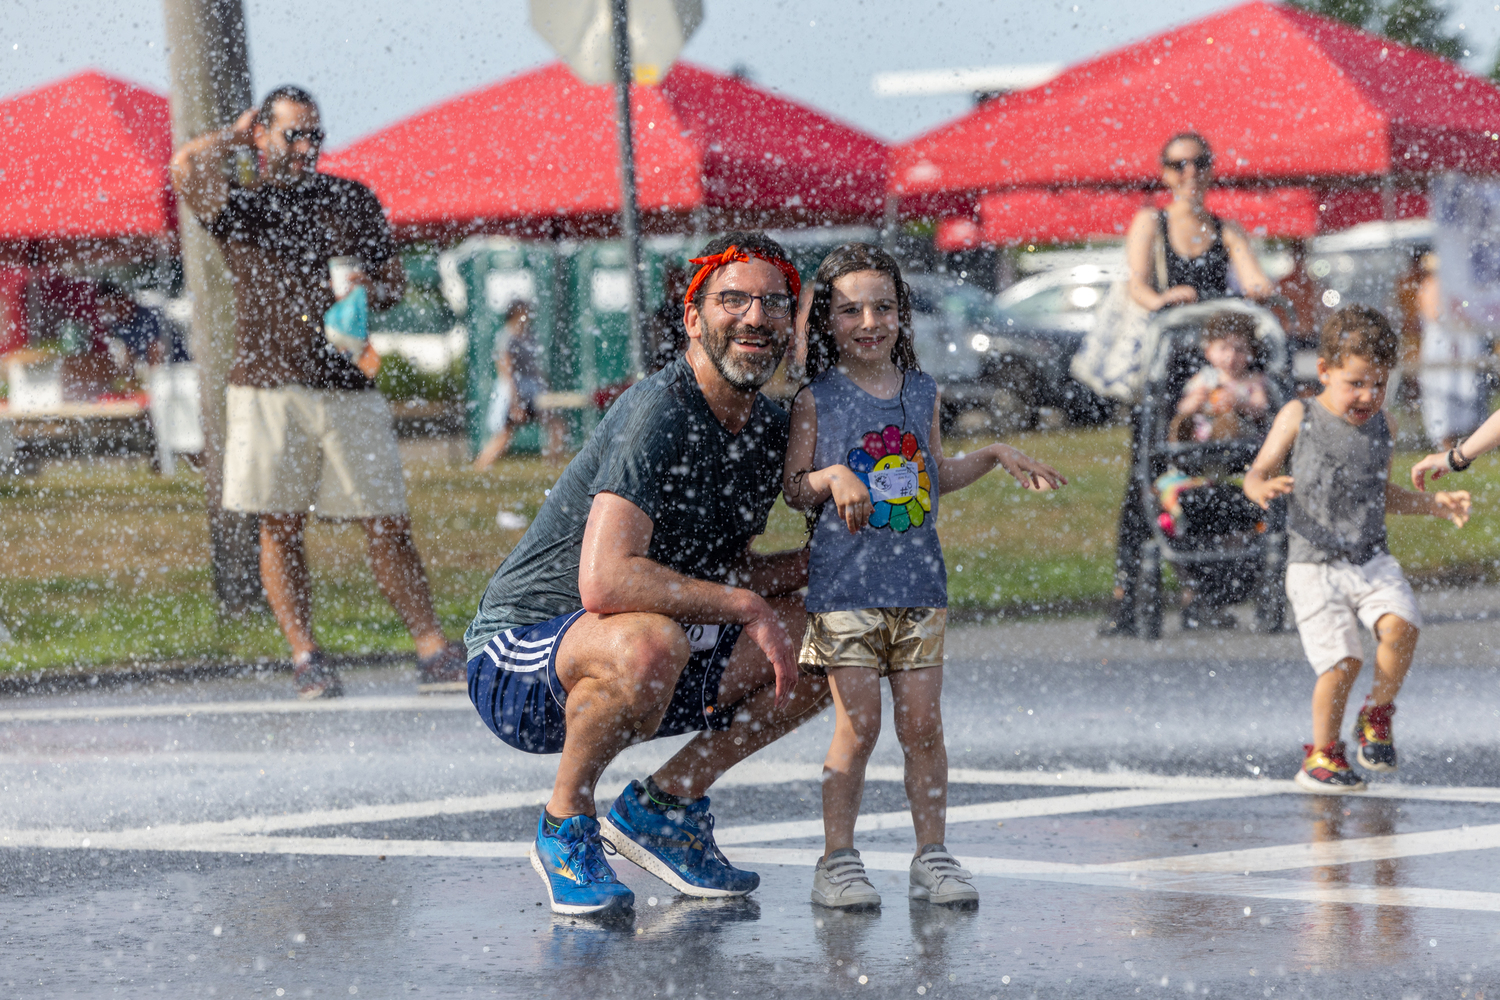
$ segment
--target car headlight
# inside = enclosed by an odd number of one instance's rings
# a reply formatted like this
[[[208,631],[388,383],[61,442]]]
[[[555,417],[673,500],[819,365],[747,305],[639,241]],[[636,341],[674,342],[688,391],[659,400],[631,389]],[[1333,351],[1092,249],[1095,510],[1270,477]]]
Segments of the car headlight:
[[[981,333],[977,333],[971,338],[970,345],[977,352],[984,352],[988,351],[991,345],[991,339],[987,334]]]

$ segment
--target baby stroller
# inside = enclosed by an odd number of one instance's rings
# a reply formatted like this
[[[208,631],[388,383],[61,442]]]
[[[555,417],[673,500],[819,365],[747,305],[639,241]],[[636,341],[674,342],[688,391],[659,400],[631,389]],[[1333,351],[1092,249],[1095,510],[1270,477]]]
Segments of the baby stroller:
[[[1170,562],[1200,608],[1216,609],[1254,597],[1257,631],[1274,632],[1283,628],[1285,603],[1283,579],[1286,557],[1285,502],[1263,511],[1248,500],[1236,481],[1255,459],[1274,415],[1292,395],[1290,361],[1283,327],[1272,311],[1242,300],[1229,299],[1176,307],[1152,317],[1160,332],[1149,370],[1141,412],[1141,446],[1134,470],[1151,537],[1142,547],[1139,579],[1136,586],[1137,618],[1143,638],[1160,638],[1163,618],[1162,562]],[[1257,337],[1249,370],[1264,374],[1268,406],[1263,420],[1241,422],[1227,439],[1218,434],[1206,441],[1184,433],[1176,409],[1189,379],[1206,363],[1202,345],[1205,323],[1224,311],[1237,311],[1253,318]]]

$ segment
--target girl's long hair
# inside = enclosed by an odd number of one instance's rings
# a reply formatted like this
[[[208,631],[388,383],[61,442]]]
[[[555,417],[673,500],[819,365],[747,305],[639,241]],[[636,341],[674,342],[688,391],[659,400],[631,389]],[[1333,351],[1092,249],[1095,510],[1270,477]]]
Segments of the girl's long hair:
[[[897,341],[892,350],[892,361],[903,371],[920,371],[913,344],[911,291],[902,278],[898,263],[889,253],[869,243],[851,242],[837,247],[821,263],[814,278],[813,295],[807,319],[807,355],[804,383],[808,383],[838,363],[838,351],[831,327],[831,307],[833,284],[840,277],[862,271],[877,271],[890,277],[896,291],[899,329]]]

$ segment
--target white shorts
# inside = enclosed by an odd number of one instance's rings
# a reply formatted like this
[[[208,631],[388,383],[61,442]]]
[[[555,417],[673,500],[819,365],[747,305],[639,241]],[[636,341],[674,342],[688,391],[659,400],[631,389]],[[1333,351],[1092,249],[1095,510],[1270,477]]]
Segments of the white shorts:
[[[268,388],[229,386],[227,390],[227,427],[223,495],[224,509],[250,513],[313,513],[325,519],[360,519],[407,514],[406,494],[390,406],[378,391],[319,390],[299,384]]]
[[[1358,623],[1371,630],[1384,614],[1393,614],[1419,629],[1424,625],[1413,592],[1398,563],[1390,554],[1382,554],[1359,566],[1344,560],[1331,563],[1294,562],[1287,566],[1286,589],[1306,655],[1319,676],[1346,658],[1364,659]]]

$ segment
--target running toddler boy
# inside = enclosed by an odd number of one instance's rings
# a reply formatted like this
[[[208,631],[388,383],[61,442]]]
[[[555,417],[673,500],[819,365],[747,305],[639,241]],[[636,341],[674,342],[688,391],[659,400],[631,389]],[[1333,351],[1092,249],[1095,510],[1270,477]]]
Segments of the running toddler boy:
[[[1397,360],[1399,339],[1385,318],[1373,309],[1354,305],[1331,316],[1321,333],[1318,368],[1323,390],[1313,400],[1291,402],[1281,409],[1244,483],[1245,494],[1264,509],[1274,498],[1289,494],[1287,592],[1308,659],[1318,676],[1312,701],[1313,737],[1295,781],[1312,790],[1332,794],[1365,790],[1365,782],[1350,768],[1339,733],[1349,693],[1363,665],[1358,623],[1371,629],[1378,643],[1373,690],[1358,714],[1354,729],[1360,764],[1371,771],[1393,771],[1398,764],[1391,729],[1395,698],[1410,667],[1422,621],[1411,589],[1387,545],[1385,514],[1426,514],[1445,517],[1461,528],[1469,516],[1470,494],[1462,491],[1427,494],[1405,490],[1388,481],[1394,438],[1383,405],[1390,372]],[[1291,475],[1277,475],[1290,454]]]

